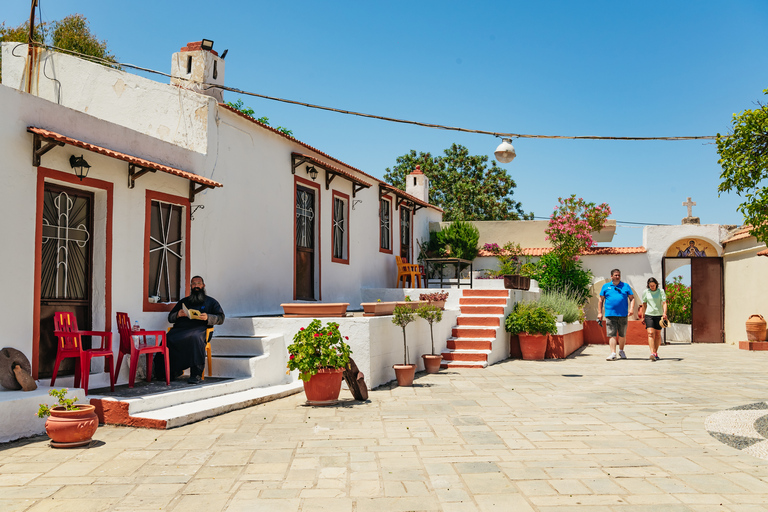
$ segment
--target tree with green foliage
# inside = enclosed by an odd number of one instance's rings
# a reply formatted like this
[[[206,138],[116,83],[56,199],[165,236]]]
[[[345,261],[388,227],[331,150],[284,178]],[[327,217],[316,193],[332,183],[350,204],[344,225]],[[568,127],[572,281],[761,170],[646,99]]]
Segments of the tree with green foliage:
[[[430,203],[444,210],[443,221],[464,220],[468,221],[507,220],[533,220],[533,213],[525,214],[520,203],[512,198],[516,184],[505,170],[492,161],[489,168],[487,155],[470,155],[466,147],[455,143],[444,151],[444,156],[433,156],[429,153],[411,151],[407,154],[397,157],[395,166],[385,169],[384,180],[405,191],[405,180],[418,164],[430,183]]]
[[[768,186],[764,181],[768,176],[768,106],[757,102],[759,108],[746,110],[732,116],[733,132],[728,135],[717,134],[717,151],[720,156],[719,163],[723,170],[718,188],[718,193],[734,191],[745,199],[738,207],[744,218],[744,222],[752,226],[751,234],[760,241],[768,244]],[[768,95],[768,88],[762,92]]]
[[[268,117],[264,116],[256,118],[255,111],[250,107],[245,105],[241,99],[239,99],[235,102],[226,102],[227,105],[232,108],[239,111],[244,114],[267,126],[270,126],[269,119]],[[279,125],[276,129],[281,132],[289,136],[293,136],[292,130],[286,128]]]
[[[54,46],[62,49],[74,51],[86,56],[94,57],[113,63],[117,62],[116,58],[107,48],[107,40],[99,40],[91,31],[86,17],[80,14],[74,14],[49,24],[45,22],[36,23],[34,27],[33,41],[41,44]],[[4,21],[0,26],[0,42],[12,42],[27,43],[29,35],[29,22],[27,21],[15,27],[7,27]],[[115,63],[113,67],[120,68]],[[103,65],[102,61],[97,61]]]

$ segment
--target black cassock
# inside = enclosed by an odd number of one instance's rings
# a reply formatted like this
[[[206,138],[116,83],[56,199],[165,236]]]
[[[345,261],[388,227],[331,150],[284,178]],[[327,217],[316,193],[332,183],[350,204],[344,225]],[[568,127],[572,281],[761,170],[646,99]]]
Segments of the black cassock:
[[[210,326],[223,324],[225,315],[218,301],[211,297],[206,297],[202,307],[198,304],[191,304],[190,297],[186,297],[177,303],[168,316],[168,321],[174,324],[166,336],[169,353],[171,376],[177,376],[188,368],[197,369],[201,371],[205,364],[206,331]],[[208,320],[193,320],[186,317],[178,318],[178,313],[182,308],[182,304],[186,305],[188,309],[195,309],[208,315]],[[154,364],[159,377],[165,378],[159,374],[164,372],[164,365],[162,361],[162,354],[156,354]]]

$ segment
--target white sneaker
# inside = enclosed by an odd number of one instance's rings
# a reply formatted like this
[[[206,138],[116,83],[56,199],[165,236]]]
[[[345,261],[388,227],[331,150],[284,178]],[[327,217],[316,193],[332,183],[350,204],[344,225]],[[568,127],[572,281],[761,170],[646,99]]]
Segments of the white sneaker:
[[[611,361],[618,359],[616,353],[611,353],[610,356],[607,357],[606,360]]]
[[[618,354],[621,359],[627,359],[625,352],[623,350],[619,350]]]

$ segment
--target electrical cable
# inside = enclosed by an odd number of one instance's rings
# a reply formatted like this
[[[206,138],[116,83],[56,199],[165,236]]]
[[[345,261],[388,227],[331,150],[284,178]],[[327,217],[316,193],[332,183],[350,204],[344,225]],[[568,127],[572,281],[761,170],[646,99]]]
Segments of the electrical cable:
[[[201,83],[206,89],[215,88],[249,96],[322,110],[380,120],[443,130],[490,135],[501,138],[559,139],[582,140],[611,140],[634,141],[672,141],[695,140],[716,140],[718,136],[669,136],[647,137],[607,136],[586,135],[574,136],[510,133],[471,129],[395,118],[324,106],[293,100],[266,95],[217,84]],[[96,62],[112,66],[118,66],[130,68],[179,80],[194,81],[183,77],[178,77],[165,73],[127,63],[120,63],[48,45],[39,44],[39,46],[75,55]]]

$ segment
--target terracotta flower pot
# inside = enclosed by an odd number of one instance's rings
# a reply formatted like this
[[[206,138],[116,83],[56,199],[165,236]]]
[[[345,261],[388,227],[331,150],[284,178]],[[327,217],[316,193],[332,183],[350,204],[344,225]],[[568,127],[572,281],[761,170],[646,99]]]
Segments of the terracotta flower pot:
[[[420,307],[423,305],[428,303],[428,301],[423,301],[420,300],[416,301],[401,301],[396,303],[396,305],[403,306],[407,306],[411,308],[411,309],[415,311]]]
[[[548,334],[536,334],[520,333],[518,337],[523,360],[543,360],[545,357],[547,346]]]
[[[361,305],[364,309],[364,317],[391,315],[394,309],[398,302],[371,302],[369,303],[361,303]]]
[[[431,374],[438,373],[440,369],[440,365],[442,360],[442,355],[425,354],[421,356],[424,362],[426,373]]]
[[[341,382],[343,375],[343,369],[324,368],[318,371],[318,373],[312,376],[309,381],[303,381],[304,390],[307,400],[310,405],[330,405],[335,404],[338,400],[341,388]]]
[[[58,406],[51,408],[50,415],[46,421],[45,427],[47,435],[51,438],[51,446],[58,448],[67,448],[87,445],[96,431],[99,423],[95,410],[95,406],[87,404],[77,405],[77,409],[68,411],[64,406]]]
[[[284,310],[284,317],[312,318],[331,317],[345,317],[347,308],[350,303],[316,303],[310,302],[300,303],[285,303],[280,305]]]
[[[442,300],[438,301],[430,301],[429,303],[443,310],[445,309],[445,305],[446,301],[445,300]]]
[[[416,365],[411,364],[407,365],[393,365],[396,374],[396,378],[399,386],[412,386],[415,374]]]

